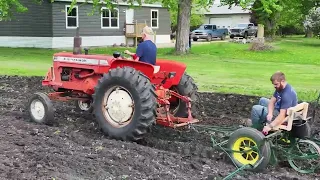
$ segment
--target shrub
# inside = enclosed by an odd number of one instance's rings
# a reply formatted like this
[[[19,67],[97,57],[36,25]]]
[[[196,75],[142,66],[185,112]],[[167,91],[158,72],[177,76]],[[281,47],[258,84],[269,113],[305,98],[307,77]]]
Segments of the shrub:
[[[264,41],[254,40],[249,48],[250,51],[261,51],[272,50],[273,48],[270,44],[266,44]]]

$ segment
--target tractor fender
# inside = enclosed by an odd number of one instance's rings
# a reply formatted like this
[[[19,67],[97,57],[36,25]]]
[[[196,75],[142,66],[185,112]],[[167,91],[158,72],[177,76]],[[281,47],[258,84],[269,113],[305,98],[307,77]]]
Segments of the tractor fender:
[[[186,69],[186,64],[185,64],[181,62],[173,61],[171,60],[157,59],[156,65],[159,66],[160,66],[160,72],[158,73],[165,72],[176,72],[176,73],[175,77],[174,77],[167,81],[167,82],[164,86],[164,87],[169,88],[174,85],[178,85],[182,77],[183,76]]]
[[[151,80],[153,76],[154,72],[154,68],[153,65],[146,63],[138,61],[130,60],[117,59],[113,61],[112,62],[110,65],[110,69],[116,68],[119,67],[123,68],[124,67],[131,67],[139,71],[140,71]]]

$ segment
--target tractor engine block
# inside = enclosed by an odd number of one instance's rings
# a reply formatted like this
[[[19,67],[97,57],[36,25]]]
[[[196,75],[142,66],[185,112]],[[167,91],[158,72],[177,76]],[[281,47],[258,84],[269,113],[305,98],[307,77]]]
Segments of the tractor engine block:
[[[71,68],[67,68],[63,67],[62,69],[61,76],[61,81],[69,81],[70,79],[70,77],[72,73],[72,69]]]

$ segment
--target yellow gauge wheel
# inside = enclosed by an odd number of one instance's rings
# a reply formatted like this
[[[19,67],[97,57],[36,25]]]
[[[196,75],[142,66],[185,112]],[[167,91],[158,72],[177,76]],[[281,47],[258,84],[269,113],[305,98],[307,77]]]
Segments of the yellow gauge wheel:
[[[233,154],[234,158],[240,163],[244,165],[251,164],[255,164],[259,159],[259,155],[256,149],[252,149],[251,147],[253,147],[257,148],[257,144],[256,143],[253,139],[246,137],[241,137],[235,141],[232,148],[233,151],[246,151],[242,153],[234,152]]]
[[[227,148],[231,150],[230,154],[233,161],[239,168],[245,165],[251,164],[253,166],[246,168],[252,171],[259,172],[265,169],[270,161],[271,153],[271,147],[268,141],[264,140],[265,136],[261,132],[256,129],[249,127],[243,127],[233,132],[229,138]],[[242,150],[244,152],[238,152]]]

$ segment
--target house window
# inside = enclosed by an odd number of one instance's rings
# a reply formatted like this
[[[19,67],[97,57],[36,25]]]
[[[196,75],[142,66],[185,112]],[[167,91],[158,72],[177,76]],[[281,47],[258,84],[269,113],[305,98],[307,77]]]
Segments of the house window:
[[[159,22],[158,10],[151,10],[151,27],[154,28],[158,28],[159,23],[158,20]]]
[[[66,26],[67,30],[69,28],[77,28],[78,26],[78,6],[73,6],[73,9],[69,12],[71,13],[68,13],[71,7],[70,5],[66,5],[66,10],[65,8],[66,14]]]
[[[113,9],[111,10],[106,8],[102,8],[101,21],[101,28],[119,28],[119,9]]]

